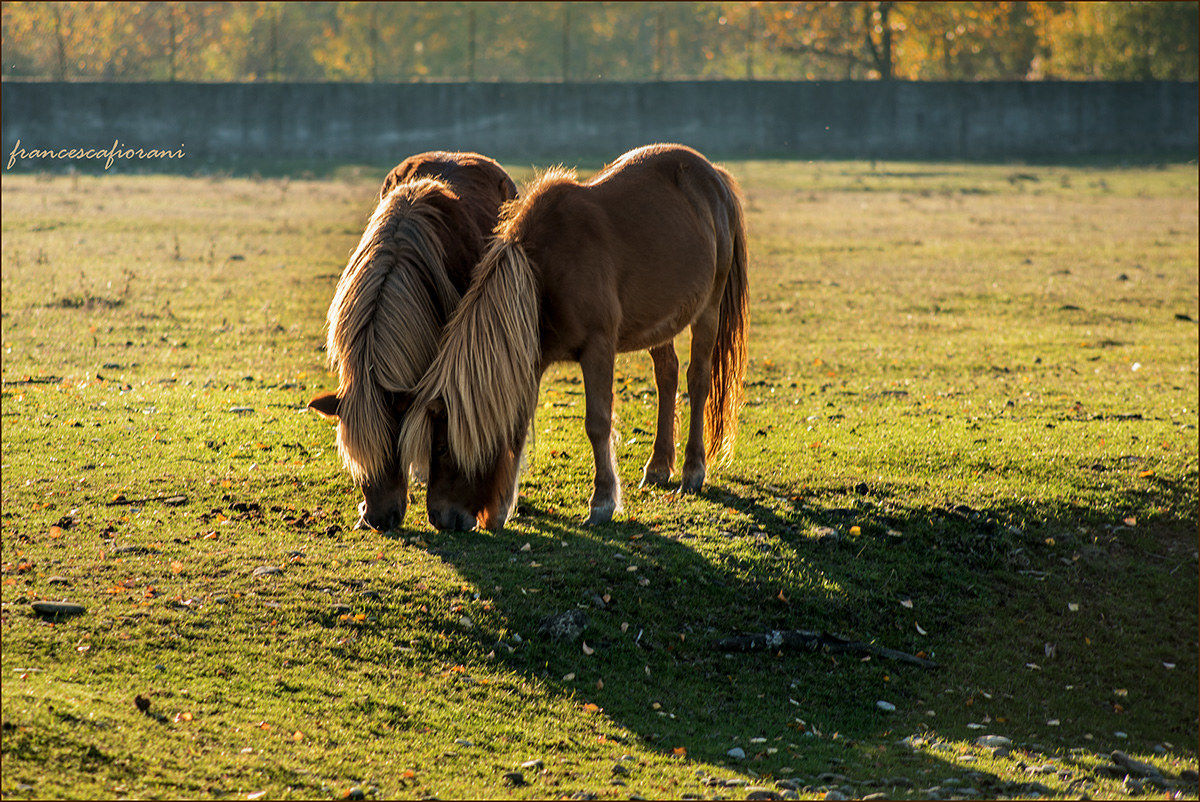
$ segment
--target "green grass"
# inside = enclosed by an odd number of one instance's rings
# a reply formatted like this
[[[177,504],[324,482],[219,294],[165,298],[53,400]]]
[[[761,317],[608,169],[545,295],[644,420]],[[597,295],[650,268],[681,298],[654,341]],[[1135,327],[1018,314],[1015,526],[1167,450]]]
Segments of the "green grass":
[[[618,449],[626,512],[608,527],[582,528],[591,479],[578,368],[554,367],[543,384],[534,460],[522,483],[521,515],[502,533],[438,534],[427,526],[419,488],[402,533],[352,531],[358,495],[337,460],[332,429],[302,407],[333,382],[323,367],[323,317],[337,276],[369,213],[378,176],[349,169],[324,180],[6,175],[3,187],[3,795],[7,797],[336,797],[356,786],[376,797],[745,797],[746,787],[705,784],[709,776],[765,786],[796,777],[803,798],[848,785],[852,794],[1025,796],[1126,797],[1132,788],[1093,770],[1118,748],[1175,776],[1197,765],[1197,175],[1195,166],[1093,167],[747,162],[729,164],[748,194],[752,289],[749,385],[735,457],[697,498],[635,488],[652,439],[655,399],[647,354],[618,360]],[[838,654],[724,654],[720,638],[776,628],[822,629],[937,659],[938,671]],[[580,642],[555,643],[536,633],[543,617],[579,607],[591,620]],[[75,600],[87,614],[52,625],[33,616],[30,601]],[[1013,754],[998,759],[971,744],[987,732],[1011,737]],[[534,758],[545,764],[514,789],[502,776]],[[186,505],[111,503],[181,493]]]

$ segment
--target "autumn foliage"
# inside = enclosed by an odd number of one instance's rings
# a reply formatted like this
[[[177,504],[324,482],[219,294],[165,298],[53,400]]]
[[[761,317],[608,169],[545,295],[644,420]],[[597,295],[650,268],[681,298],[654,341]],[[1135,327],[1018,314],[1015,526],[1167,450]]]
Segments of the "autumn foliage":
[[[693,78],[983,80],[1087,79],[1198,79],[1197,2],[872,2],[703,2],[669,3],[592,2],[232,3],[210,2],[12,2],[3,4],[4,77],[67,80],[156,80],[217,81],[624,80]]]

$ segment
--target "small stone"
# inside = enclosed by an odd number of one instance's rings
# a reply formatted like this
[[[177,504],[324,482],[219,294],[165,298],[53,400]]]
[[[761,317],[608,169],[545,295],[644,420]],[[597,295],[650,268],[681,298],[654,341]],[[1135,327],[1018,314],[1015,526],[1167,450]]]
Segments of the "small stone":
[[[799,790],[801,783],[796,782],[795,780],[787,779],[782,779],[775,782],[776,788],[783,790],[789,790],[794,791]]]
[[[964,755],[959,755],[958,760],[961,763],[970,763],[975,762],[977,756],[969,754],[962,754]]]
[[[38,601],[31,603],[34,613],[45,620],[56,621],[72,616],[84,614],[87,609],[83,606],[75,603]]]
[[[746,755],[745,751],[739,747],[735,747],[728,750],[726,754],[731,758],[737,760],[741,760],[745,759]]]
[[[889,794],[882,792],[876,792],[862,797],[863,802],[871,802],[874,800],[881,800],[889,798]]]
[[[573,609],[559,614],[546,617],[540,623],[538,627],[538,633],[554,641],[569,642],[577,640],[589,624],[589,619],[581,610]]]
[[[1114,737],[1121,739],[1127,739],[1128,737],[1127,732],[1119,731],[1114,732]]]
[[[1118,750],[1111,753],[1111,758],[1115,764],[1125,769],[1129,774],[1140,777],[1161,776],[1161,772],[1153,765],[1131,758],[1123,752]]]
[[[66,577],[58,576],[52,576],[48,577],[46,581],[50,584],[57,585],[69,585],[70,581]]]
[[[815,529],[815,534],[818,541],[825,544],[835,544],[840,540],[840,536],[838,532],[835,528],[826,526],[820,526]]]
[[[282,569],[276,566],[264,565],[255,568],[252,572],[252,576],[261,576],[276,575],[282,573]]]
[[[339,798],[351,800],[361,800],[365,799],[365,794],[362,788],[358,786],[355,786],[348,789],[341,794]]]
[[[523,762],[520,766],[520,768],[531,771],[541,771],[544,767],[544,762],[540,759],[534,759]]]
[[[913,781],[909,778],[902,776],[897,776],[895,777],[889,778],[883,782],[883,785],[891,787],[904,788],[909,788],[913,787]]]
[[[746,800],[782,800],[782,794],[773,789],[762,787],[752,787],[747,790]]]
[[[741,787],[747,785],[748,781],[744,778],[730,778],[718,782],[719,785],[723,787]]]
[[[876,707],[880,710],[884,712],[893,712],[896,710],[896,706],[889,702],[882,700],[876,701]]]
[[[831,790],[826,793],[823,798],[829,802],[835,802],[847,800],[847,796],[839,791],[835,790]]]
[[[1004,736],[992,734],[977,737],[974,743],[978,746],[990,748],[999,747],[1011,747],[1011,739]]]
[[[472,742],[466,739],[458,738],[453,742],[457,745],[465,747],[469,747],[473,746]]]
[[[618,762],[612,766],[611,773],[616,776],[629,776],[630,770],[625,766]]]
[[[113,555],[124,556],[138,554],[156,554],[160,553],[158,549],[134,544],[118,547],[113,550]]]
[[[1011,749],[1007,746],[996,746],[990,750],[990,755],[994,758],[1003,758],[1011,755]]]
[[[505,784],[511,787],[520,787],[528,784],[521,772],[513,771],[504,774],[502,778]]]

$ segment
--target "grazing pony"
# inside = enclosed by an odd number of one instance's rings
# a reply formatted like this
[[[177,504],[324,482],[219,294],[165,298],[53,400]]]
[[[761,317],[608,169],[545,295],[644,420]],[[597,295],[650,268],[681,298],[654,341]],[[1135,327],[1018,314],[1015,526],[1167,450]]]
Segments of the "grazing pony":
[[[562,168],[551,170],[534,182],[523,200],[509,205],[462,301],[447,325],[438,354],[418,385],[401,433],[401,453],[415,465],[427,466],[429,519],[438,529],[500,528],[516,504],[516,475],[543,372],[553,362],[578,361],[582,370],[586,397],[585,428],[594,452],[595,478],[588,523],[606,523],[620,507],[620,490],[611,443],[614,355],[647,348],[653,358],[658,396],[657,433],[642,483],[665,484],[675,464],[674,423],[678,365],[672,339],[687,326],[692,327],[691,360],[687,375],[691,414],[680,490],[694,493],[704,485],[706,461],[731,448],[742,396],[746,349],[747,260],[744,218],[734,178],[689,147],[660,144],[632,150],[583,184]]]
[[[502,205],[516,197],[516,185],[495,160],[473,153],[430,152],[410,157],[391,170],[380,191],[380,200],[339,281],[328,314],[327,350],[330,367],[338,373],[338,390],[313,397],[308,407],[337,422],[338,453],[363,493],[359,524],[383,531],[401,524],[407,506],[407,466],[398,455],[398,437],[407,402],[403,390],[414,387],[435,356],[443,326],[469,284],[471,273],[484,251]]]

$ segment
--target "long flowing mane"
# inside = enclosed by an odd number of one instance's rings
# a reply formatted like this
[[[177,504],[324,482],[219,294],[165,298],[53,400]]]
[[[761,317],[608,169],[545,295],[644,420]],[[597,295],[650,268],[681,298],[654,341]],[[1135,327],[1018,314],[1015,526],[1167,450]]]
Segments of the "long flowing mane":
[[[554,167],[535,179],[519,200],[506,205],[496,228],[497,236],[476,269],[467,292],[446,327],[438,354],[417,387],[417,394],[400,434],[401,454],[415,466],[427,465],[431,431],[428,413],[436,398],[444,400],[447,412],[449,448],[459,466],[467,472],[477,472],[525,427],[533,413],[537,390],[537,367],[540,360],[538,286],[535,269],[518,240],[522,219],[551,186],[575,182],[574,172]]]
[[[435,356],[440,329],[459,298],[443,267],[445,250],[439,237],[441,213],[428,201],[434,195],[452,194],[440,180],[425,178],[395,186],[378,204],[339,282],[328,313],[327,349],[330,366],[339,376],[338,451],[352,476],[360,482],[383,475],[396,437],[388,404],[388,393],[414,387]]]

